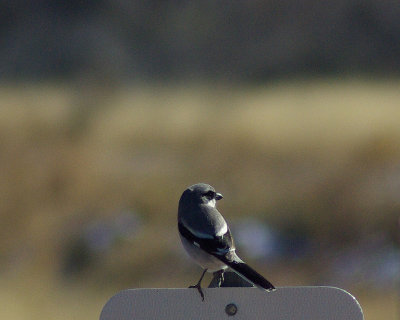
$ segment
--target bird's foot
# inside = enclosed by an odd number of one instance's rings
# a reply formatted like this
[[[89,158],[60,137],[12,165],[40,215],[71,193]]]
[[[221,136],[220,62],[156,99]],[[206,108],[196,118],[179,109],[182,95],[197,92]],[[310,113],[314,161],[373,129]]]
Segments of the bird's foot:
[[[198,283],[195,285],[189,286],[189,288],[197,288],[198,291],[202,299],[203,302],[204,300],[204,294],[200,285],[200,283]]]
[[[214,277],[218,279],[217,282],[218,280],[217,284],[217,287],[221,287],[222,283],[223,285],[224,279],[224,270],[220,270],[215,272],[214,273]]]

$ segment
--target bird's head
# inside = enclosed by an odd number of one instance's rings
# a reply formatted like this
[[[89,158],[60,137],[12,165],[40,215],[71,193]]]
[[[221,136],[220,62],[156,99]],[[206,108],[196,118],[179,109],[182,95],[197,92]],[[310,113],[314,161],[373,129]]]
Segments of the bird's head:
[[[180,199],[180,206],[183,204],[191,204],[191,205],[195,204],[199,205],[202,204],[210,206],[215,207],[217,201],[223,198],[222,194],[216,192],[214,188],[211,185],[203,183],[199,183],[191,186],[186,189],[183,193]]]

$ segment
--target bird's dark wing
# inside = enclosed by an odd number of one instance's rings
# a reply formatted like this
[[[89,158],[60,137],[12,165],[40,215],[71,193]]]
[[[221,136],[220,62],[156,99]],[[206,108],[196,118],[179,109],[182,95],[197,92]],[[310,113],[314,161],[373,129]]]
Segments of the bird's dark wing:
[[[268,291],[274,290],[275,288],[270,282],[240,259],[236,254],[232,236],[228,227],[226,233],[221,236],[212,235],[196,235],[187,228],[183,223],[179,222],[178,227],[180,234],[187,240],[194,245],[201,248],[201,249],[214,256],[231,268],[237,273],[244,278],[255,285]]]
[[[183,237],[194,245],[199,247],[208,253],[213,255],[217,257],[225,256],[231,252],[235,248],[233,240],[229,228],[227,228],[227,232],[221,236],[213,235],[209,235],[203,236],[199,235],[195,235],[193,231],[192,233],[189,228],[185,227],[183,223],[179,222],[178,227],[180,233]]]

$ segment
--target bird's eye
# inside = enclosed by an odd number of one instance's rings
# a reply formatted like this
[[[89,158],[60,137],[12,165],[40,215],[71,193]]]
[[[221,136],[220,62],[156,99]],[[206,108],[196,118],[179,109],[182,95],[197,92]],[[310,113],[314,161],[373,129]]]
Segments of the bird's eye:
[[[205,194],[206,197],[210,199],[213,199],[215,196],[215,192],[210,190],[211,191],[209,191],[206,193]]]

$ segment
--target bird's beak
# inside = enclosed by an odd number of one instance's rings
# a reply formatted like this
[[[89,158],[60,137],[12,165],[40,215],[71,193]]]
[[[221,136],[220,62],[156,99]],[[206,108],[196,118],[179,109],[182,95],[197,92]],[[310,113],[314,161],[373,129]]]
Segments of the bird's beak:
[[[219,200],[223,198],[223,195],[220,193],[216,193],[215,198],[217,200]]]

